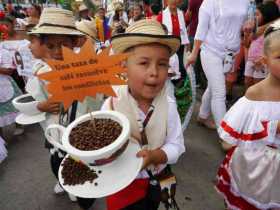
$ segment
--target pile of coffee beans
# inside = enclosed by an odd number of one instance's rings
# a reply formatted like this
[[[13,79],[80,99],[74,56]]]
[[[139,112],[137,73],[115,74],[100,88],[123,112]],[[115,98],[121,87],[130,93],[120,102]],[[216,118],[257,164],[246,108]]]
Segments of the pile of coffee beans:
[[[74,185],[83,184],[87,181],[89,181],[91,184],[97,177],[98,179],[98,176],[94,170],[92,170],[86,165],[81,162],[76,161],[69,157],[67,158],[66,158],[62,165],[63,167],[62,172],[62,176],[64,180],[64,185]]]
[[[119,123],[110,119],[93,119],[95,120],[90,120],[82,123],[78,125],[74,128],[72,130],[69,137],[70,144],[78,149],[87,151],[100,149],[110,144],[116,140],[122,132],[122,128]]]
[[[31,102],[36,100],[31,96],[26,96],[28,97],[21,98],[16,102],[25,103]]]

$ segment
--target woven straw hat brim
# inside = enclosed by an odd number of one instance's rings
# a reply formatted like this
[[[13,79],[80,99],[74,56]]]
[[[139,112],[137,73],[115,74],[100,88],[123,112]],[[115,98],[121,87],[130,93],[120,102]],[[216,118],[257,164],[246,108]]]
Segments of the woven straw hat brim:
[[[76,25],[77,30],[78,30],[85,34],[85,35],[89,36],[96,41],[98,41],[97,38],[97,30],[90,25],[90,24],[94,24],[94,22],[90,22],[86,23],[82,21],[79,21],[75,23]]]
[[[171,51],[171,55],[175,54],[178,50],[180,46],[180,38],[172,35],[155,35],[139,33],[125,33],[123,34],[119,34],[112,37],[112,47],[114,52],[117,53],[122,53],[126,50],[130,48],[135,46],[156,43],[169,47]]]
[[[86,11],[84,10],[89,10],[86,5],[82,4],[79,6],[79,12]]]
[[[57,26],[40,26],[33,29],[33,30],[28,33],[29,34],[50,34],[63,35],[67,35],[80,36],[84,35],[83,33],[77,30],[69,28],[65,28]]]

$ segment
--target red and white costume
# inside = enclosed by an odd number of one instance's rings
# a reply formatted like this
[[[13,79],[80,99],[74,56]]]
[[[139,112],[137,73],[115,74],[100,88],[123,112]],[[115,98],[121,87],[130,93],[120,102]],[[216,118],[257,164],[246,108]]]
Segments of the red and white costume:
[[[230,144],[236,146],[227,153],[226,157],[220,167],[218,172],[216,188],[218,192],[222,194],[230,210],[280,210],[280,136],[277,132],[277,124],[280,119],[280,102],[262,101],[253,101],[243,97],[231,108],[225,116],[218,131],[221,139]]]

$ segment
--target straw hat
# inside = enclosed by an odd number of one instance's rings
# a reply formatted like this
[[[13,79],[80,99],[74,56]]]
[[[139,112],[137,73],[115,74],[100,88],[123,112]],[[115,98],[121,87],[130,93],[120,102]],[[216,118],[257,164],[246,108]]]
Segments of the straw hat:
[[[166,46],[170,48],[172,56],[175,52],[176,53],[180,46],[180,38],[173,35],[166,35],[166,34],[161,24],[155,20],[148,19],[144,19],[136,22],[131,25],[126,29],[126,33],[116,35],[112,37],[112,48],[115,53],[121,53],[130,48],[134,46],[154,43],[158,43]]]
[[[77,36],[85,35],[76,29],[75,24],[74,17],[72,11],[67,10],[59,8],[45,8],[42,13],[39,22],[36,26],[29,34],[51,34],[72,35],[79,35]]]
[[[102,5],[98,5],[100,6],[97,6],[96,11],[97,12],[100,10],[105,10],[105,9]]]
[[[87,6],[85,4],[81,4],[79,7],[79,12],[83,11],[88,10]]]
[[[123,4],[121,2],[117,2],[114,6],[114,9],[115,11],[124,10]]]
[[[76,21],[76,23],[75,24],[77,29],[87,35],[91,37],[92,39],[97,40],[97,32],[95,20],[82,20],[80,21]]]

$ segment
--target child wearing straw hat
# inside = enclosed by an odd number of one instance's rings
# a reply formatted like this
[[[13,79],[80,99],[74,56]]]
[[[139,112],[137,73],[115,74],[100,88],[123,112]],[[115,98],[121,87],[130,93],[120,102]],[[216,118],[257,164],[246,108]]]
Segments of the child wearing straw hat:
[[[80,31],[76,29],[73,13],[70,11],[58,8],[45,8],[43,11],[38,24],[29,34],[38,36],[42,44],[47,48],[48,56],[52,59],[61,60],[63,59],[62,50],[62,46],[72,49],[77,46],[77,42],[78,38],[86,35]],[[26,88],[27,91],[39,102],[37,108],[42,112],[46,112],[46,120],[40,124],[44,130],[49,125],[55,123],[66,125],[72,121],[77,117],[90,111],[99,109],[101,102],[88,97],[86,98],[85,102],[81,103],[73,104],[69,110],[63,110],[59,102],[50,102],[48,99],[48,93],[44,86],[45,82],[40,80],[35,76],[33,79],[28,81]],[[50,149],[51,157],[51,168],[57,179],[58,177],[58,170],[61,162],[65,156],[65,152],[58,149],[47,143],[46,146]],[[79,205],[84,209],[86,209],[93,204],[94,200],[90,200],[78,198]],[[51,70],[49,66],[45,64],[40,66],[36,71],[37,75]],[[55,193],[64,192],[58,182],[54,189]],[[56,133],[51,133],[53,138],[60,138]],[[69,196],[71,200],[76,199],[72,196]]]
[[[115,110],[120,112],[127,116],[130,122],[132,130],[132,137],[138,141],[143,148],[136,155],[143,158],[142,170],[134,181],[129,186],[117,193],[107,197],[107,204],[108,210],[115,210],[119,209],[132,210],[153,210],[158,209],[160,201],[152,199],[148,192],[150,180],[154,175],[156,177],[166,171],[167,165],[176,163],[181,154],[185,152],[184,140],[179,116],[176,106],[176,101],[169,97],[166,91],[165,83],[168,77],[169,59],[176,52],[180,45],[180,38],[166,34],[161,24],[154,20],[139,20],[126,29],[126,33],[117,35],[112,37],[112,46],[114,53],[130,53],[124,65],[127,69],[127,76],[128,80],[127,85],[119,87],[116,92],[117,96],[108,98],[103,105],[102,110]],[[156,191],[156,197],[159,197],[161,191]]]
[[[85,34],[85,36],[81,36],[78,40],[78,42],[77,47],[81,47],[86,41],[89,38],[92,42],[96,49],[96,50],[100,50],[99,49],[101,45],[100,42],[97,38],[97,32],[95,20],[94,19],[92,20],[84,20],[76,21],[75,25],[78,30]]]
[[[91,20],[92,18],[91,16],[90,18],[89,12],[90,12],[88,7],[83,3],[79,6],[79,14],[80,20]]]

